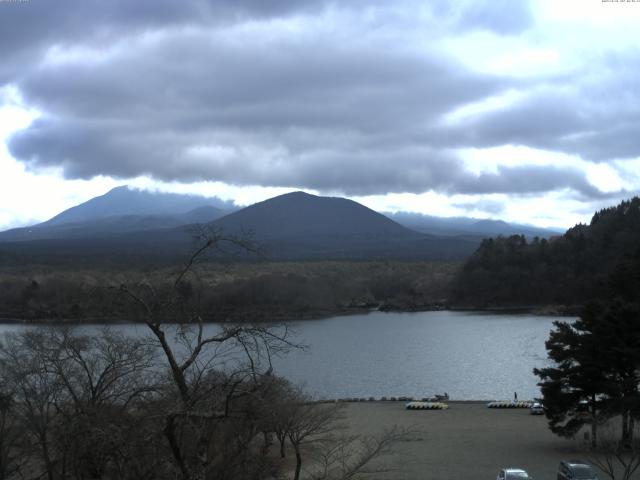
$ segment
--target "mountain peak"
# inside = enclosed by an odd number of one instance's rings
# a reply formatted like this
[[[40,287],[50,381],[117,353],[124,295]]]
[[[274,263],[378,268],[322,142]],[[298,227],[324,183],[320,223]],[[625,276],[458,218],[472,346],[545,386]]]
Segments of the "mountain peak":
[[[295,191],[260,202],[225,217],[215,222],[226,231],[252,230],[261,238],[293,238],[304,237],[308,239],[331,236],[340,237],[356,235],[363,236],[371,235],[412,236],[417,234],[386,217],[356,202],[344,198],[316,196],[302,191]]]
[[[283,197],[289,196],[287,197],[309,197],[318,198],[318,196],[316,195],[310,194],[306,192],[302,191],[295,191],[280,195]]]
[[[222,202],[200,196],[158,192],[135,189],[127,185],[121,185],[110,190],[106,193],[62,212],[41,225],[57,225],[87,221],[116,216],[137,215],[177,215],[185,213],[200,207]]]
[[[104,195],[108,195],[114,193],[122,192],[126,191],[133,190],[129,185],[121,185],[113,188],[108,192]]]
[[[302,191],[293,191],[267,199],[266,202],[270,202],[274,201],[278,202],[283,201],[293,201],[291,200],[299,201],[312,200],[316,199],[329,198],[331,197],[322,197],[315,195]]]

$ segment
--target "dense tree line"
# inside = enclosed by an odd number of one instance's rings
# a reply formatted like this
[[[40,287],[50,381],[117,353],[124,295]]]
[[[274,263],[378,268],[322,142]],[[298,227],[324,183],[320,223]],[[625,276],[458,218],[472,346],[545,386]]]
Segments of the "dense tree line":
[[[593,217],[589,225],[580,224],[568,230],[563,236],[547,240],[536,238],[530,241],[521,236],[501,237],[485,240],[460,271],[453,285],[453,298],[456,303],[476,307],[550,305],[580,305],[593,298],[607,298],[610,294],[610,278],[613,273],[622,271],[640,258],[640,198],[636,197],[616,206],[599,211]]]
[[[590,427],[591,458],[612,479],[616,478],[616,470],[622,472],[622,478],[629,479],[640,466],[640,439],[634,437],[640,415],[640,258],[634,257],[627,262],[617,264],[607,279],[605,293],[583,306],[579,319],[572,322],[557,322],[546,344],[551,365],[533,371],[540,377],[540,385],[550,429],[559,436],[572,437],[585,427]],[[619,424],[617,439],[609,430],[603,439],[600,430],[609,427],[613,423]]]
[[[442,304],[448,293],[449,284],[457,268],[456,264],[432,262],[297,262],[269,263],[265,262],[228,264],[209,262],[199,265],[199,274],[180,285],[181,293],[186,304],[198,304],[201,308],[205,321],[272,321],[315,317],[380,306],[409,309]],[[91,321],[133,320],[137,314],[135,303],[119,294],[117,287],[120,283],[135,283],[144,278],[158,293],[172,288],[170,280],[175,274],[175,269],[130,270],[116,271],[103,270],[43,269],[32,267],[25,270],[10,270],[0,273],[0,317],[7,319]]]

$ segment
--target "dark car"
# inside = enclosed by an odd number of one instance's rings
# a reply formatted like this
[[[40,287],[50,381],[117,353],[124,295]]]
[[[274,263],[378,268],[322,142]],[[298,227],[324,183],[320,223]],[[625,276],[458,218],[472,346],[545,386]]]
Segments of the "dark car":
[[[577,460],[572,460],[570,461],[561,461],[558,469],[557,480],[599,480],[592,466],[584,462]]]

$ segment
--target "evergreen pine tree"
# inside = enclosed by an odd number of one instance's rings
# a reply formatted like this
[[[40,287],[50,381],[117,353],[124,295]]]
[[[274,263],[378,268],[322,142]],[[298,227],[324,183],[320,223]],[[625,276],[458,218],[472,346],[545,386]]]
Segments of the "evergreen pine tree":
[[[635,418],[640,417],[640,394],[638,387],[640,380],[640,311],[638,304],[622,301],[618,299],[607,303],[593,302],[586,307],[578,320],[570,324],[565,322],[555,322],[555,328],[546,344],[549,358],[555,362],[554,366],[533,370],[542,379],[539,384],[543,395],[545,410],[552,432],[562,436],[572,436],[586,424],[591,424],[592,444],[596,444],[598,423],[608,418],[620,415],[622,422],[622,441],[631,441]]]

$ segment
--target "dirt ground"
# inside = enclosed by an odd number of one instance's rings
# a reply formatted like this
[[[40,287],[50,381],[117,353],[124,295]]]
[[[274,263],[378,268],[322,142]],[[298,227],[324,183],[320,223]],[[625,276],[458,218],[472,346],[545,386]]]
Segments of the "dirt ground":
[[[369,435],[378,433],[391,426],[409,427],[419,431],[413,440],[403,442],[395,448],[396,452],[383,460],[385,466],[397,467],[396,471],[381,476],[385,478],[419,480],[438,479],[495,479],[502,467],[519,467],[525,469],[536,480],[555,480],[558,465],[561,459],[580,458],[578,440],[562,439],[549,432],[545,416],[532,416],[527,409],[488,409],[485,402],[449,402],[450,408],[446,410],[406,410],[403,402],[362,402],[349,404],[346,408],[346,420],[352,433]]]

